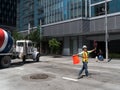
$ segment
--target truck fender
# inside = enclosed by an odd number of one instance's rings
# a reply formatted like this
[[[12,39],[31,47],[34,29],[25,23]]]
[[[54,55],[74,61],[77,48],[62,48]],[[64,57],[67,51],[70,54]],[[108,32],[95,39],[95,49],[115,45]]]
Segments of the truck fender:
[[[33,55],[33,59],[36,59],[37,55],[39,55],[39,52],[38,51],[34,51],[32,55]]]

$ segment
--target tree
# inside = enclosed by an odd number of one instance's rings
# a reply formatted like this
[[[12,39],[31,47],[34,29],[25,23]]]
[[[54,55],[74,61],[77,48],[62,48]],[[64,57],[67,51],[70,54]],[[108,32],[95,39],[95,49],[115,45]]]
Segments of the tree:
[[[12,32],[12,37],[13,37],[15,41],[22,39],[23,39],[23,37],[20,32],[19,34],[17,31],[13,31],[15,32]]]
[[[35,42],[37,47],[39,47],[40,43],[40,36],[38,35],[40,35],[38,30],[35,30],[31,32],[28,36],[31,41]]]
[[[59,42],[54,38],[50,40],[49,41],[49,46],[51,50],[51,53],[54,54],[58,54],[58,53],[61,43]]]
[[[25,37],[25,38],[30,40],[34,42],[35,42],[37,48],[38,46],[40,48],[41,45],[40,45],[43,38],[42,39],[42,34],[40,26],[38,26],[38,27],[30,32],[30,34]]]

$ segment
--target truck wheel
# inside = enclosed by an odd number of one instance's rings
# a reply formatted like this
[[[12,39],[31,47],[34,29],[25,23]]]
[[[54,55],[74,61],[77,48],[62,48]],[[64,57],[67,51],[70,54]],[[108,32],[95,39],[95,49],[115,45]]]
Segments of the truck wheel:
[[[6,56],[2,57],[2,58],[0,62],[1,67],[4,68],[8,68],[11,64],[11,60],[10,56]]]
[[[39,62],[39,54],[37,54],[36,59],[36,60],[34,61]]]
[[[24,64],[26,60],[25,54],[22,58],[23,62]]]

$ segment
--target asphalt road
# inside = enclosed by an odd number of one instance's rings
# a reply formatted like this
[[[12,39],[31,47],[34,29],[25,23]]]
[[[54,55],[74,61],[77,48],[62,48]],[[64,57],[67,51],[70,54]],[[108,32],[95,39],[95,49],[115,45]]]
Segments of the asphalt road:
[[[21,62],[22,61],[17,59],[13,61],[12,60],[12,64],[10,68],[2,69],[0,69],[0,89],[3,90],[120,90],[120,60],[112,60],[112,61],[108,63],[104,62],[95,62],[95,60],[94,59],[90,59],[89,62],[89,74],[90,74],[89,78],[83,77],[85,78],[77,79],[78,75],[78,73],[82,65],[82,63],[81,63],[78,65],[74,65],[73,66],[71,57],[52,58],[51,56],[44,56],[40,57],[40,62],[36,63],[35,63],[31,60],[27,60],[26,64],[22,64]]]

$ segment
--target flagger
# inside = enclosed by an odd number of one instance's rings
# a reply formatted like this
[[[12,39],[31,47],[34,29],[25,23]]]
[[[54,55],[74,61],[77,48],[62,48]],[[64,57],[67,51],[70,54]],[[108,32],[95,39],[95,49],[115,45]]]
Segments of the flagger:
[[[78,79],[82,78],[81,77],[81,75],[84,70],[85,70],[85,74],[87,78],[89,74],[88,71],[88,60],[89,54],[95,51],[96,49],[96,48],[92,50],[88,51],[87,48],[86,44],[85,46],[84,44],[82,48],[84,50],[76,55],[78,55],[78,56],[82,57],[82,61],[83,65],[80,71],[79,70]]]

